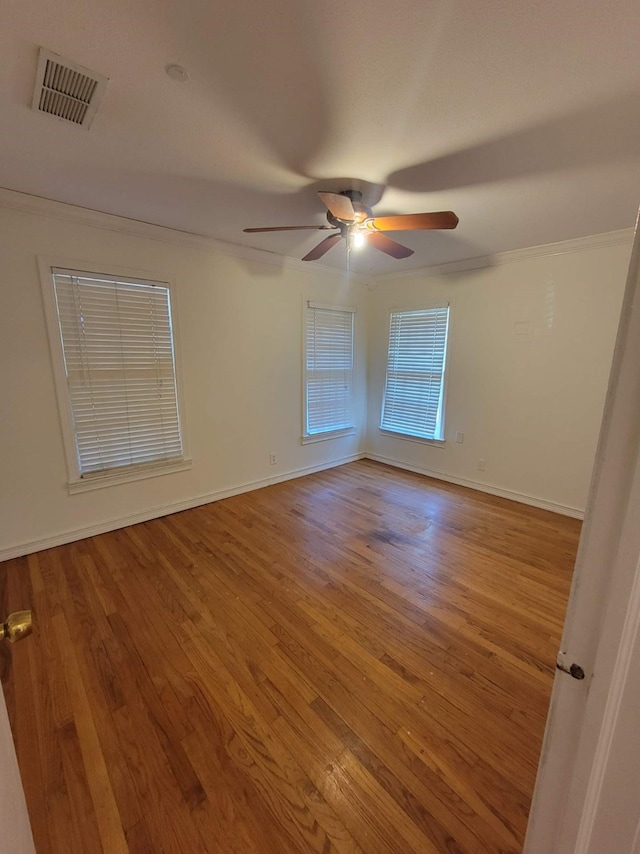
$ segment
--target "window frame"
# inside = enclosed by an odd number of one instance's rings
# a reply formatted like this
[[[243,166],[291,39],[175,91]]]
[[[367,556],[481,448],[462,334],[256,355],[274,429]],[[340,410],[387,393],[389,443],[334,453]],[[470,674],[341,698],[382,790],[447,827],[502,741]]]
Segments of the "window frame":
[[[357,430],[355,423],[355,401],[354,390],[355,368],[355,340],[357,307],[332,303],[322,303],[304,298],[302,313],[302,430],[301,444],[309,444],[354,434]],[[307,359],[308,355],[307,342],[307,323],[309,309],[315,309],[347,313],[351,314],[351,381],[349,401],[349,417],[351,424],[345,427],[313,433],[308,432],[308,404]]]
[[[446,418],[447,388],[450,365],[450,352],[452,332],[452,305],[450,300],[424,305],[409,307],[394,307],[389,309],[387,321],[386,354],[384,373],[384,385],[380,409],[379,432],[388,436],[444,449],[446,442]],[[387,390],[389,366],[389,353],[392,319],[392,315],[397,314],[439,310],[448,308],[447,332],[444,353],[442,379],[442,410],[441,414],[442,438],[431,438],[403,432],[383,426],[383,416]]]
[[[74,494],[191,469],[192,463],[188,446],[186,416],[180,354],[177,286],[174,280],[155,271],[137,270],[112,264],[97,264],[83,260],[46,256],[37,256],[39,273],[59,417],[67,470],[67,487],[70,494]],[[160,460],[147,463],[139,463],[104,471],[81,474],[79,466],[74,423],[65,367],[65,358],[60,328],[53,275],[55,269],[69,270],[80,274],[113,277],[156,283],[168,289],[170,306],[177,405],[182,444],[182,457],[170,460]]]

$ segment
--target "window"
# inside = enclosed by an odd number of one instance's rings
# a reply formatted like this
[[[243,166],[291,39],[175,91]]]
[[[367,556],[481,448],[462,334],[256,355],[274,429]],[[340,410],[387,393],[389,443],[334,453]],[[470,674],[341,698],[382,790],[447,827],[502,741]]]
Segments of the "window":
[[[50,267],[49,283],[53,282],[54,304],[49,299],[48,312],[54,311],[58,336],[53,350],[61,354],[64,373],[63,390],[63,425],[70,427],[67,443],[71,483],[114,476],[143,472],[151,467],[174,465],[185,460],[179,414],[169,285],[165,283]]]
[[[426,440],[444,440],[444,414],[443,410],[445,366],[449,317],[449,306],[429,309],[391,312],[386,380],[382,411],[381,429]]]
[[[305,418],[303,442],[330,437],[353,429],[352,400],[353,374],[353,325],[354,309],[325,306],[309,302],[306,309],[305,358]]]

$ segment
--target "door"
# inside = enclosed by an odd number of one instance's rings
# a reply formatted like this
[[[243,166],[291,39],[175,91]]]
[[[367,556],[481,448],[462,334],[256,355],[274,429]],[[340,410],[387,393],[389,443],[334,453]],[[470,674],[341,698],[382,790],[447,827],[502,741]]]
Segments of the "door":
[[[639,237],[637,227],[589,498],[577,559],[561,647],[567,664],[578,663],[587,676],[581,681],[557,670],[526,840],[524,854],[598,854],[605,851],[617,854],[639,854],[637,828],[640,805],[638,774],[640,767],[640,742],[633,726],[639,715],[640,585],[640,305]]]
[[[35,850],[13,743],[3,692],[0,689],[0,829],[2,850],[14,854],[34,854]]]

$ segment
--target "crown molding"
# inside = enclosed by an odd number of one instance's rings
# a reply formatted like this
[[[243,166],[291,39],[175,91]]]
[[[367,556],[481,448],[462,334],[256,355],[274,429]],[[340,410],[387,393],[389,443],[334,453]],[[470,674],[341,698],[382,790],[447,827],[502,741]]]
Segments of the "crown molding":
[[[257,249],[197,234],[103,212],[5,188],[0,188],[0,207],[78,223],[115,232],[227,256],[270,266],[325,275],[334,280],[344,281],[345,271],[315,262],[312,269],[303,261],[265,250]],[[438,265],[376,275],[367,275],[351,272],[347,273],[350,281],[371,289],[377,286],[418,277],[425,278],[459,273],[540,258],[615,245],[632,243],[634,230],[629,228],[594,235],[446,263]]]
[[[632,245],[634,231],[633,227],[564,241],[507,251],[493,255],[484,256],[404,271],[397,273],[387,273],[372,277],[372,286],[405,280],[417,276],[421,278],[447,275],[515,263],[543,257],[548,257],[622,244]]]
[[[303,261],[265,250],[256,249],[197,234],[78,206],[5,188],[0,188],[0,207],[81,224],[110,231],[232,257],[265,265],[325,275],[332,279],[344,282],[345,271],[327,265],[315,264],[311,267]],[[349,271],[348,277],[351,282],[367,286],[371,285],[371,277]]]

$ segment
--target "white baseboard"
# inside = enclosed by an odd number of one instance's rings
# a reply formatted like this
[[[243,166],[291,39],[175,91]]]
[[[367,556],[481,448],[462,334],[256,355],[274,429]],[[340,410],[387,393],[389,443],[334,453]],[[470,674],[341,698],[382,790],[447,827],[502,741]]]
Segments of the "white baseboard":
[[[364,453],[358,453],[315,466],[305,467],[260,480],[250,482],[170,504],[152,507],[136,513],[110,519],[95,525],[69,530],[44,538],[0,549],[0,561],[7,560],[101,534],[107,532],[171,514],[278,483],[335,467],[364,458]]]
[[[525,504],[554,512],[563,515],[582,520],[585,511],[576,508],[516,492],[480,482],[456,477],[420,466],[410,465],[392,458],[373,453],[367,452],[365,458],[380,462],[398,468],[425,475],[433,478]]]

